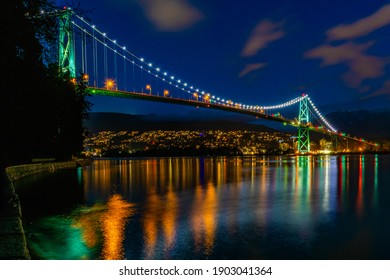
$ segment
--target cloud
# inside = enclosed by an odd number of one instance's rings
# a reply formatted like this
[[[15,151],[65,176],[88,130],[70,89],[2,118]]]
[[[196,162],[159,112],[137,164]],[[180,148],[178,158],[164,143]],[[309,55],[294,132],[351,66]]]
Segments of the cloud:
[[[381,95],[389,95],[390,98],[390,80],[386,80],[388,81],[385,81],[381,88],[368,96],[366,97],[368,98]]]
[[[170,32],[179,31],[186,29],[192,26],[196,23],[202,20],[204,16],[198,9],[190,4],[185,0],[138,0],[145,12],[146,16],[155,26],[158,30]]]
[[[351,39],[363,36],[368,34],[375,30],[380,28],[386,25],[390,24],[390,4],[387,4],[368,17],[363,18],[353,23],[349,24],[342,24],[334,27],[327,31],[327,35],[328,39],[332,40],[336,40]]]
[[[254,64],[250,64],[246,65],[244,69],[239,73],[239,77],[242,77],[248,74],[253,71],[257,70],[266,66],[268,64],[264,63],[256,63]]]
[[[263,20],[258,24],[252,32],[243,49],[241,53],[242,56],[245,57],[253,56],[257,54],[259,50],[264,49],[271,42],[279,39],[283,37],[285,33],[282,29],[282,22],[275,23],[269,20]]]
[[[315,58],[322,59],[321,65],[324,66],[340,64],[344,64],[348,67],[348,71],[344,74],[344,78],[348,85],[355,88],[360,87],[363,81],[366,79],[381,78],[384,74],[384,69],[388,61],[382,58],[365,54],[366,50],[373,45],[374,42],[368,42],[363,44],[359,44],[351,42],[348,42],[338,46],[323,45],[308,51],[303,55],[307,58]]]
[[[323,59],[321,66],[332,65],[353,60],[359,58],[366,49],[372,45],[372,42],[364,44],[357,44],[349,42],[338,46],[326,45],[322,45],[306,52],[304,55],[307,58],[318,58]]]
[[[347,71],[343,74],[343,78],[347,85],[356,89],[362,93],[366,93],[371,90],[371,86],[363,82],[367,79],[377,79],[385,76],[385,68],[390,62],[389,58],[375,56],[367,54],[366,51],[376,42],[372,41],[364,43],[356,43],[352,40],[366,35],[380,28],[390,24],[390,3],[382,7],[372,14],[349,24],[341,24],[329,29],[326,33],[328,43],[319,46],[311,50],[307,51],[304,55],[305,58],[317,58],[322,60],[321,66],[335,65],[340,64],[347,67]],[[390,81],[386,81],[380,89],[370,95],[365,98],[390,93]],[[345,40],[345,44],[336,45],[329,43],[338,40]]]

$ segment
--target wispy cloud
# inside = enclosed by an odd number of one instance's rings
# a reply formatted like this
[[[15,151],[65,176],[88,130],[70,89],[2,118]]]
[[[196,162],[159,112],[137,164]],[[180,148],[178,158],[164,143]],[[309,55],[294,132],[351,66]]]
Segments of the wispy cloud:
[[[255,64],[250,64],[246,65],[244,69],[239,73],[239,77],[241,77],[245,76],[250,73],[254,71],[262,68],[266,66],[268,64],[264,63],[253,63]]]
[[[157,29],[161,31],[172,32],[184,30],[192,26],[196,23],[202,20],[204,16],[200,10],[193,6],[186,0],[139,0],[139,2],[145,11],[145,15],[154,25]]]
[[[273,22],[267,19],[262,21],[255,27],[241,52],[242,57],[247,57],[256,55],[260,50],[266,48],[269,43],[279,39],[283,37],[285,33],[282,28],[282,22]]]
[[[338,25],[332,28],[327,31],[327,36],[329,40],[337,40],[352,39],[366,35],[386,25],[390,24],[390,4],[386,4],[374,13],[353,23],[349,24],[344,24]]]
[[[251,33],[244,46],[241,52],[241,57],[251,57],[256,55],[260,50],[264,49],[272,42],[277,40],[281,38],[285,35],[282,22],[274,22],[268,19],[265,19],[258,23]],[[260,62],[258,63],[253,63],[247,64],[244,68],[238,75],[239,77],[243,77],[254,71],[264,67],[268,64]]]
[[[366,97],[368,98],[381,95],[389,95],[390,98],[390,80],[386,80],[388,81],[385,81],[381,88],[374,92],[368,96]]]
[[[359,44],[351,42],[348,42],[338,46],[323,45],[308,51],[303,55],[307,58],[317,58],[322,60],[321,66],[324,66],[340,64],[344,64],[348,67],[348,71],[343,76],[348,85],[352,87],[357,88],[361,86],[362,82],[366,79],[380,78],[385,74],[384,69],[387,63],[384,59],[375,56],[369,55],[365,53],[368,48],[372,46],[374,42],[368,42],[363,44]]]
[[[389,58],[381,57],[367,54],[367,50],[377,42],[371,41],[363,43],[356,43],[353,39],[359,39],[378,29],[390,24],[390,3],[380,8],[374,13],[349,24],[340,24],[326,31],[327,43],[326,43],[306,52],[303,57],[310,58],[317,58],[322,60],[321,66],[335,65],[338,64],[347,66],[347,70],[342,76],[349,87],[356,88],[360,93],[369,92],[371,87],[363,81],[370,79],[376,79],[376,83],[380,83],[380,79],[385,75],[386,71],[385,67],[390,63]],[[384,94],[390,87],[384,83],[383,88],[368,96],[374,96]],[[344,43],[340,45],[336,45],[331,42],[344,39]]]

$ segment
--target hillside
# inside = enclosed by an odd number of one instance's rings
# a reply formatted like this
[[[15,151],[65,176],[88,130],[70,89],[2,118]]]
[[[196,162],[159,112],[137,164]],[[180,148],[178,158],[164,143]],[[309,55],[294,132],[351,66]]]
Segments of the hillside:
[[[169,117],[158,115],[136,115],[117,113],[107,113],[98,112],[89,114],[89,119],[85,121],[84,125],[90,133],[94,133],[105,130],[118,131],[140,131],[140,132],[152,130],[171,130],[175,131],[184,130],[225,130],[223,131],[242,130],[273,132],[279,130],[283,130],[294,134],[296,130],[289,127],[277,127],[274,122],[264,121],[261,123],[253,123],[253,117],[232,115],[233,116],[215,116],[211,115],[209,118],[201,117],[197,119],[192,116],[176,117]],[[353,136],[362,137],[371,140],[382,140],[390,138],[390,110],[373,111],[360,110],[356,111],[340,111],[327,114],[326,117],[330,123],[340,131],[344,132]],[[313,134],[313,138],[323,137],[321,135],[317,136]]]
[[[361,137],[368,139],[375,140],[390,139],[390,110],[371,111],[365,110],[357,110],[355,111],[341,111],[330,113],[326,117],[338,130],[342,131],[354,136]]]
[[[182,118],[177,120],[167,119],[157,115],[134,115],[118,113],[89,113],[89,120],[85,120],[84,125],[90,133],[94,133],[107,130],[116,131],[138,131],[163,130],[171,130],[175,131],[184,130],[241,130],[260,131],[273,132],[277,130],[265,126],[249,123],[250,118],[248,118],[248,122],[242,119],[238,120],[230,119],[195,120]]]

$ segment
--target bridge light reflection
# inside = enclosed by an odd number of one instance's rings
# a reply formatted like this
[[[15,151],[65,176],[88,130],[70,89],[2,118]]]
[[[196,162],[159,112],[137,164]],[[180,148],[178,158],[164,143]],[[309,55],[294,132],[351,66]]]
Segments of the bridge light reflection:
[[[111,196],[107,202],[107,211],[102,215],[101,220],[101,225],[103,233],[103,238],[102,259],[107,259],[116,260],[123,259],[124,255],[124,249],[123,244],[127,219],[134,214],[133,205],[125,201],[119,194],[114,194],[116,195]]]

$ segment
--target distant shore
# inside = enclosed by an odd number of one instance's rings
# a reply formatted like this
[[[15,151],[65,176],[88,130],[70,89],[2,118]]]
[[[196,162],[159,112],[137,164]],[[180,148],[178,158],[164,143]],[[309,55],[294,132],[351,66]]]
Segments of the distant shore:
[[[118,158],[142,158],[165,157],[242,157],[246,158],[253,157],[273,157],[278,156],[287,157],[310,156],[334,156],[357,155],[381,155],[390,154],[390,152],[345,152],[341,152],[337,153],[311,153],[301,154],[293,153],[277,154],[279,153],[271,154],[256,154],[252,155],[234,154],[201,154],[169,153],[150,153],[128,154],[112,154],[99,156],[95,156],[88,158],[91,160],[97,159]]]

